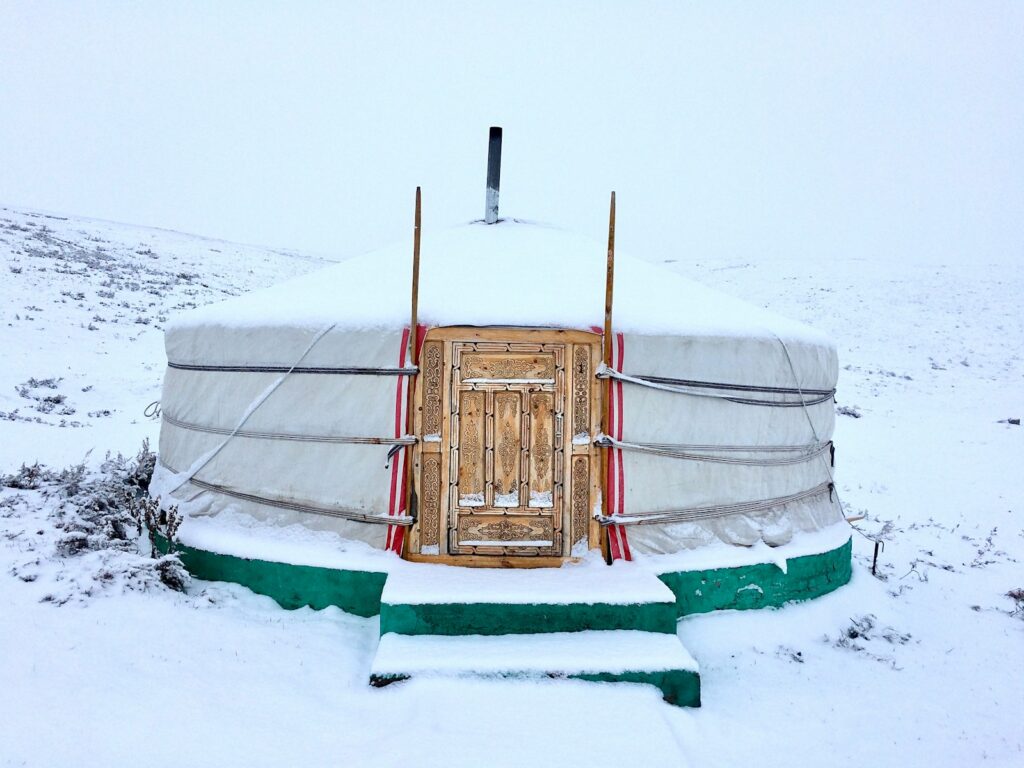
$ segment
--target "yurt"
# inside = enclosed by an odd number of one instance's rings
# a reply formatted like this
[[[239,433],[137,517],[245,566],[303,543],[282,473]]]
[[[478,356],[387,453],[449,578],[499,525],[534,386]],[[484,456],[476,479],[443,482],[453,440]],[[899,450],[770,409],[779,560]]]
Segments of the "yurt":
[[[465,643],[468,637],[565,633],[563,661],[518,659],[509,671],[655,682],[675,703],[697,703],[695,663],[628,643],[609,671],[610,630],[659,635],[675,643],[676,617],[723,608],[752,608],[820,595],[845,583],[850,577],[850,533],[833,487],[834,396],[838,370],[835,345],[819,332],[699,285],[657,264],[614,252],[614,197],[609,238],[587,239],[547,225],[497,217],[495,190],[485,220],[447,229],[420,229],[417,192],[416,227],[408,242],[350,259],[291,281],[182,314],[167,326],[159,460],[150,493],[183,517],[176,548],[195,576],[243,583],[288,607],[336,605],[363,615],[381,614],[382,659],[374,680],[400,679],[443,663],[407,645],[425,633]],[[452,656],[472,660],[472,652],[452,646]],[[588,643],[601,648],[588,668]]]

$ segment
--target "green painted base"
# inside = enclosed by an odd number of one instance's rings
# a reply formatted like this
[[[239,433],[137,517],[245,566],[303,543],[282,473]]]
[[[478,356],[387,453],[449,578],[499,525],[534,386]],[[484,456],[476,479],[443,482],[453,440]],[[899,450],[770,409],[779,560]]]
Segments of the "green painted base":
[[[440,603],[416,605],[385,603],[381,605],[380,631],[382,635],[388,632],[409,635],[487,635],[571,632],[589,630],[636,630],[675,634],[676,628],[676,611],[673,602],[618,605],[614,604],[528,604]]]
[[[664,700],[670,704],[682,707],[701,707],[699,673],[689,670],[663,670],[658,672],[638,671],[631,671],[616,673],[583,673],[564,675],[557,673],[546,674],[544,678],[564,678],[595,682],[632,683],[652,685],[661,690]],[[382,687],[409,679],[410,675],[372,675],[369,682],[372,686]],[[501,678],[528,679],[530,675],[509,673]]]
[[[192,576],[205,580],[233,582],[249,588],[255,593],[268,596],[287,609],[295,609],[308,606],[317,609],[333,606],[366,618],[380,613],[382,591],[387,577],[387,573],[331,569],[244,558],[178,545],[175,550]],[[167,545],[165,540],[158,539],[158,548],[166,553]]]
[[[416,605],[380,603],[387,573],[303,566],[232,556],[180,545],[176,549],[187,569],[198,579],[238,583],[277,601],[284,608],[335,606],[361,616],[381,615],[379,631],[410,635],[488,635],[623,629],[674,634],[677,616],[726,609],[744,609],[776,606],[825,594],[850,581],[852,540],[832,551],[788,559],[786,571],[773,564],[663,573],[658,576],[675,594],[676,603],[606,604],[434,604]],[[590,681],[643,683],[659,688],[667,702],[680,706],[700,706],[700,679],[698,673],[688,670],[572,674],[550,673],[547,677],[565,676]],[[373,685],[384,685],[406,677],[400,674],[371,679]],[[167,542],[158,538],[158,548],[166,552]]]
[[[571,606],[573,615],[567,615],[566,606],[514,606],[493,604],[453,606],[385,606],[388,616],[382,616],[382,630],[406,634],[495,634],[494,626],[520,626],[504,632],[569,631],[573,629],[641,629],[660,632],[674,632],[674,617],[723,609],[745,609],[778,606],[789,601],[811,599],[834,590],[850,581],[852,541],[848,541],[842,546],[824,553],[788,559],[786,572],[772,563],[716,569],[662,573],[658,577],[674,592],[677,604],[649,604],[636,621],[624,619],[623,605]],[[372,616],[382,612],[381,596],[387,574],[379,572],[331,569],[236,557],[180,545],[176,548],[190,574],[203,580],[236,582],[259,594],[268,595],[286,608],[335,606],[360,616]],[[460,626],[447,632],[437,625],[452,621]],[[166,542],[158,538],[158,548],[166,552]],[[466,609],[461,617],[454,608]],[[666,619],[666,606],[673,617]]]
[[[824,553],[788,559],[785,572],[775,564],[760,564],[738,567],[693,571],[663,573],[658,576],[676,595],[678,616],[727,609],[747,609],[780,606],[790,601],[811,599],[828,593],[847,583],[852,576],[852,539],[838,548]]]

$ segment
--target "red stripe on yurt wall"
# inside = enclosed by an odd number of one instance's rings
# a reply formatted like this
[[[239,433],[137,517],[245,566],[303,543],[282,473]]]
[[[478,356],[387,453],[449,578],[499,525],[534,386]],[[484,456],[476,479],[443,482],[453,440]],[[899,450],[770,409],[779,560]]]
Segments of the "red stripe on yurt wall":
[[[617,506],[618,473],[616,469],[617,461],[617,450],[609,448],[608,459],[607,486],[608,502],[607,507],[609,516],[615,514]],[[607,528],[610,554],[613,561],[622,557],[618,534],[618,527],[610,524]],[[615,430],[614,426],[616,422],[616,399],[613,379],[608,379],[608,388],[609,430],[614,434]],[[612,367],[614,368],[614,351],[613,353]]]
[[[608,515],[625,512],[624,498],[625,494],[624,471],[621,449],[608,449],[608,466],[607,487],[602,490],[608,497]],[[623,433],[623,383],[609,379],[607,389],[609,416],[609,436],[621,441]],[[611,560],[621,559],[632,560],[625,528],[610,524],[607,528]],[[622,372],[624,352],[624,335],[617,332],[612,349],[612,359],[607,362],[612,369]],[[598,326],[591,326],[591,331],[603,336],[603,329]]]
[[[618,456],[617,466],[618,484],[617,512],[621,514],[624,510],[625,485],[624,478],[624,464],[621,450],[617,450]],[[623,437],[623,384],[620,380],[616,382],[617,418],[615,429],[615,438],[621,441]],[[626,529],[622,527],[616,526],[624,559],[628,561],[632,559],[628,541]],[[623,372],[624,348],[624,337],[621,332],[616,335],[618,353],[615,367],[618,372]]]
[[[408,407],[409,388],[413,385],[412,377],[405,376],[405,390],[401,401],[403,412],[401,419],[405,426],[404,428],[405,434],[413,434],[412,414]],[[400,500],[397,513],[401,515],[406,513],[409,508],[408,499],[409,486],[405,481],[405,475],[404,471],[399,475],[400,489]],[[404,527],[397,527],[393,535],[393,551],[401,554],[408,528]],[[427,328],[424,324],[418,324],[416,338],[416,360],[420,359]],[[402,452],[405,465],[411,466],[413,446],[406,446]],[[402,337],[407,341],[409,336],[407,331]],[[403,361],[400,366],[404,367],[404,354],[400,357]]]
[[[623,456],[621,449],[609,449],[608,488],[609,497],[608,514],[613,515],[624,511],[624,497],[625,493]],[[623,420],[623,388],[621,382],[609,381],[608,393],[609,401],[609,422],[608,427],[611,437],[621,440]],[[631,560],[625,529],[620,526],[608,525],[609,549],[612,560],[622,559]],[[617,333],[612,348],[612,355],[609,364],[614,370],[621,371],[624,348],[623,334]]]
[[[393,516],[400,514],[404,506],[404,482],[400,499],[399,494],[399,481],[404,478],[405,450],[397,453],[391,467],[391,476],[388,515]],[[396,391],[394,438],[402,438],[403,420],[405,402],[404,391],[408,376],[398,376]],[[387,526],[386,549],[400,553],[403,539],[401,526]],[[409,329],[405,328],[402,334],[399,358],[399,367],[405,366],[409,337]]]
[[[607,496],[607,509],[609,514],[614,514],[617,508],[616,495],[619,474],[616,470],[616,452],[612,449],[608,449],[608,472],[605,481],[607,485],[601,489]],[[614,383],[610,378],[607,383],[605,396],[608,400],[609,418],[608,428],[611,433],[615,433],[616,413],[616,405],[614,395]],[[618,537],[617,526],[608,526],[607,530],[609,546],[609,552],[613,560],[620,559],[622,555]],[[603,336],[603,328],[591,325],[590,330],[596,334]],[[613,344],[612,359],[608,361],[609,365],[614,368],[615,349]]]

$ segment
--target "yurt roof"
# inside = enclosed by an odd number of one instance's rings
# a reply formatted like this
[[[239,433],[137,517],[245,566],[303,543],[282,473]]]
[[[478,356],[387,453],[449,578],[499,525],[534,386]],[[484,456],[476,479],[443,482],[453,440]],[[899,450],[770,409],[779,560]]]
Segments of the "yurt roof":
[[[494,225],[474,223],[441,230],[422,231],[419,320],[430,326],[470,325],[475,326],[500,325],[585,328],[603,325],[607,244],[545,225],[504,220]],[[278,326],[350,329],[397,328],[409,323],[412,258],[411,236],[409,241],[358,256],[280,284],[182,314],[171,323],[171,330],[212,326],[250,328]],[[715,291],[664,267],[616,251],[613,324],[616,331],[646,335],[735,336],[789,340],[832,346],[827,337],[812,328]]]

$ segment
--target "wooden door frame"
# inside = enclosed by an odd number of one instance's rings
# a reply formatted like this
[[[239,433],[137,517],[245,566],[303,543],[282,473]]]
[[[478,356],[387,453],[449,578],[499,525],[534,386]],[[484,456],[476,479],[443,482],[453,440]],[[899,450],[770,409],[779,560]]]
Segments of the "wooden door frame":
[[[585,532],[586,550],[600,548],[599,526],[592,515],[601,498],[601,456],[593,441],[600,429],[602,387],[594,374],[601,361],[601,334],[587,331],[548,328],[445,326],[426,330],[414,392],[413,432],[419,439],[413,450],[413,507],[417,521],[411,527],[403,556],[412,561],[478,567],[556,567],[578,559],[582,539],[575,535],[582,528]],[[483,342],[567,344],[565,397],[566,412],[563,438],[566,458],[563,474],[563,529],[568,539],[566,556],[447,554],[445,542],[449,512],[448,500],[449,456],[447,435],[451,432],[451,347],[454,342]],[[573,439],[582,424],[587,426],[589,441],[577,443]]]

